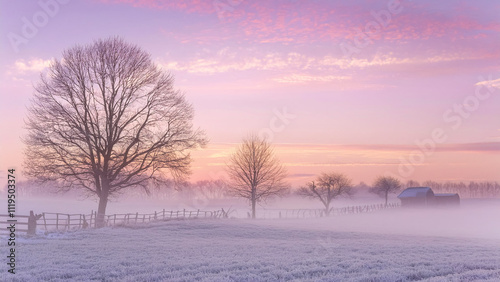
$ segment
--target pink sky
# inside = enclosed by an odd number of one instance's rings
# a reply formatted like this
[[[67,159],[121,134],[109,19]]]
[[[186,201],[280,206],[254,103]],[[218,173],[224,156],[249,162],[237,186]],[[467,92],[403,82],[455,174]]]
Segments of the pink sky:
[[[217,0],[162,1],[146,0],[99,0],[80,1],[43,0],[39,1],[4,1],[0,3],[2,40],[0,76],[1,114],[0,168],[16,167],[22,172],[22,126],[33,85],[52,59],[61,57],[62,51],[77,44],[91,43],[94,39],[118,35],[150,52],[157,63],[176,76],[176,87],[184,91],[196,110],[195,125],[205,130],[211,142],[206,149],[194,153],[192,180],[222,177],[228,155],[245,135],[252,132],[270,136],[279,157],[288,168],[293,186],[302,185],[320,172],[333,170],[346,173],[355,181],[372,182],[377,175],[392,174],[404,179],[452,181],[500,181],[500,51],[500,3],[492,1],[325,1],[280,0],[276,1]],[[422,150],[417,144],[432,140]]]

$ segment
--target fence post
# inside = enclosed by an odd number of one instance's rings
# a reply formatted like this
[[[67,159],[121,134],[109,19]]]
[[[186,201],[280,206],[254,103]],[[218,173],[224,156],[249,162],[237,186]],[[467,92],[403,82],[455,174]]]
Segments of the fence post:
[[[85,214],[81,215],[83,216],[83,221],[82,228],[85,229],[87,228],[89,224],[87,222],[85,216]]]
[[[70,230],[71,226],[71,221],[69,213],[67,216],[67,230]]]
[[[47,226],[46,222],[45,213],[42,213],[43,218],[44,222],[44,226],[46,233],[47,231]]]
[[[163,209],[163,220],[165,220],[165,209]]]
[[[90,219],[88,220],[90,220],[89,224],[90,228],[92,228],[92,224],[93,214],[93,210],[91,210]]]
[[[31,209],[30,214],[30,215],[28,219],[28,229],[27,234],[28,236],[32,236],[36,234],[36,228],[37,224],[36,221],[43,215],[35,215],[33,211]]]
[[[138,212],[136,212],[136,216],[135,223],[137,223],[138,219]]]

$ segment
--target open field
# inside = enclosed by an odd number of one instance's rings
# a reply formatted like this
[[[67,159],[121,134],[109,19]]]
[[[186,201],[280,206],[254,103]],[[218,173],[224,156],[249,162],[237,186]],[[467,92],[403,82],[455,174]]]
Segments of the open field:
[[[0,275],[1,281],[416,281],[497,281],[500,276],[500,229],[493,215],[498,213],[498,206],[466,207],[459,210],[426,210],[416,211],[390,210],[369,214],[350,215],[331,218],[272,220],[246,220],[238,219],[216,220],[189,220],[158,222],[152,224],[90,230],[61,234],[51,234],[31,239],[20,238],[17,252],[18,274],[12,275],[3,270]],[[2,246],[2,253],[7,253],[6,247]]]

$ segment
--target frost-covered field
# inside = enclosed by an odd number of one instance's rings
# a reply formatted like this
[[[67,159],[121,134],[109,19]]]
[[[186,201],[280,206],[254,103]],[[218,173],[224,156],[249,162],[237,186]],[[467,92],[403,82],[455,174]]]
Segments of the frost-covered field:
[[[462,217],[454,221],[449,220],[450,215],[456,216],[457,211],[386,211],[372,214],[345,216],[333,218],[278,220],[246,220],[238,219],[216,220],[193,220],[158,222],[152,224],[91,230],[62,234],[52,234],[32,239],[20,239],[17,251],[18,273],[14,275],[7,273],[5,263],[0,276],[0,281],[416,281],[500,281],[500,235],[495,216],[484,217],[499,209],[478,210],[477,215],[464,216],[472,211],[463,211]],[[435,217],[443,220],[424,220]],[[6,253],[6,248],[2,247],[2,254]]]

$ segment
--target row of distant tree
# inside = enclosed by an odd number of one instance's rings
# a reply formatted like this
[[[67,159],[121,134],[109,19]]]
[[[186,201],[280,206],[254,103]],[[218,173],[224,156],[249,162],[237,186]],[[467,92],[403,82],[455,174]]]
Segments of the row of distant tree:
[[[500,183],[488,181],[478,182],[440,182],[428,180],[421,182],[410,180],[404,183],[388,177],[378,177],[371,186],[363,182],[353,185],[345,175],[332,172],[320,175],[315,180],[296,190],[289,190],[281,196],[296,195],[319,199],[327,209],[331,200],[340,196],[352,196],[358,193],[369,192],[384,197],[392,193],[396,193],[408,187],[416,187],[423,186],[432,188],[435,193],[457,193],[463,198],[500,198]],[[163,183],[150,188],[147,192],[141,189],[131,189],[121,194],[126,197],[141,198],[169,199],[176,197],[187,199],[201,199],[207,201],[230,198],[234,196],[231,192],[227,182],[220,179],[215,180],[204,180],[193,182],[184,181],[179,183],[172,180],[167,180]],[[56,185],[50,183],[42,184],[29,181],[23,181],[18,183],[16,192],[21,196],[47,196],[61,191]],[[80,191],[66,191],[65,196],[74,196],[81,195]],[[331,192],[329,197],[328,190],[329,184]],[[323,196],[321,200],[319,195]]]
[[[411,180],[406,183],[406,187],[416,187],[421,186],[428,187],[432,188],[435,193],[457,193],[463,198],[495,198],[500,197],[500,183],[496,182],[488,181],[477,182],[473,181],[468,182],[438,182],[429,180],[421,182]]]

